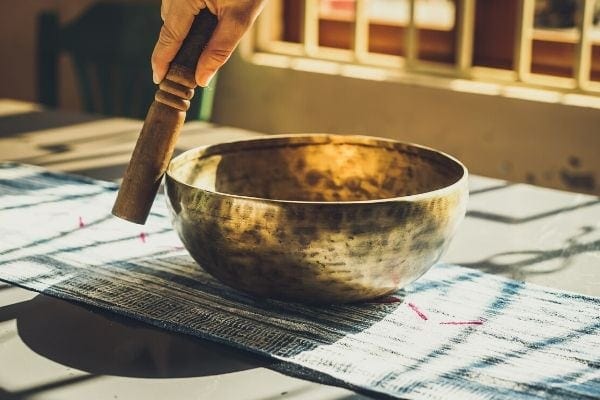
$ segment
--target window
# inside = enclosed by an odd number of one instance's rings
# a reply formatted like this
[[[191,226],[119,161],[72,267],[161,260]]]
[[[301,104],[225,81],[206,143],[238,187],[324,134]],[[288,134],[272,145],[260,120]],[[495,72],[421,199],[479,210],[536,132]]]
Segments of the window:
[[[281,0],[271,2],[269,10],[260,17],[257,47],[259,51],[352,63],[390,67],[414,73],[432,73],[456,77],[501,80],[595,94],[600,94],[600,0],[317,0]]]

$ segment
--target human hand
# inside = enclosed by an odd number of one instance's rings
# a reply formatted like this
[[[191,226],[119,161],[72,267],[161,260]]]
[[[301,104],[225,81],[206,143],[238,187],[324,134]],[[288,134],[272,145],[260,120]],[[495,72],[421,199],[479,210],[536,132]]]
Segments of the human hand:
[[[163,24],[155,47],[152,56],[153,81],[157,84],[163,80],[168,70],[170,63],[174,58],[188,33],[195,17],[201,10],[207,7],[218,19],[218,24],[211,38],[199,58],[195,73],[196,83],[200,86],[207,86],[211,79],[217,71],[229,58],[244,34],[251,26],[267,0],[162,0],[161,13]]]

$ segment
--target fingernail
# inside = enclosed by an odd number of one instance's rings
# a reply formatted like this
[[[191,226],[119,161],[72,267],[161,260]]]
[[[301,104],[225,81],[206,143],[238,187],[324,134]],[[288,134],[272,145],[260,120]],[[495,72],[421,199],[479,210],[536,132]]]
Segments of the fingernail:
[[[197,82],[199,86],[204,87],[208,86],[210,82],[213,78],[216,73],[217,72],[207,72],[209,73],[204,73],[200,74],[198,78],[198,82]]]
[[[152,77],[154,84],[159,84],[159,79],[157,74],[155,73],[157,72],[153,72],[153,79]]]

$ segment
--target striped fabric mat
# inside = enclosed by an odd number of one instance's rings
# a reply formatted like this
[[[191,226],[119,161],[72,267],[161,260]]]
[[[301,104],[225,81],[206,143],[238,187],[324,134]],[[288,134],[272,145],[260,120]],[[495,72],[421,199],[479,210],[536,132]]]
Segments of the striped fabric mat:
[[[413,399],[475,399],[600,398],[600,299],[517,282],[457,266],[437,265],[411,286],[382,302],[358,305],[317,307],[271,301],[258,301],[219,284],[194,264],[170,227],[162,197],[158,200],[147,224],[143,228],[114,218],[109,214],[117,189],[113,184],[49,172],[33,167],[7,163],[0,165],[0,279],[36,291],[113,311],[163,328],[217,341],[282,361],[288,373],[345,386],[370,394]]]

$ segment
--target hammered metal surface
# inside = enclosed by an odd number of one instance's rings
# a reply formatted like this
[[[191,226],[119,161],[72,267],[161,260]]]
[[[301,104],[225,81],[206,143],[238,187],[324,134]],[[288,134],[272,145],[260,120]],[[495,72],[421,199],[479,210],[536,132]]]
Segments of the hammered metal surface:
[[[197,148],[184,153],[173,160],[166,175],[167,200],[174,226],[189,252],[204,269],[227,285],[258,296],[313,303],[351,302],[376,298],[393,292],[418,278],[441,257],[465,212],[467,199],[467,171],[458,161],[434,150],[384,139],[356,136],[320,135],[289,135],[269,137]]]

